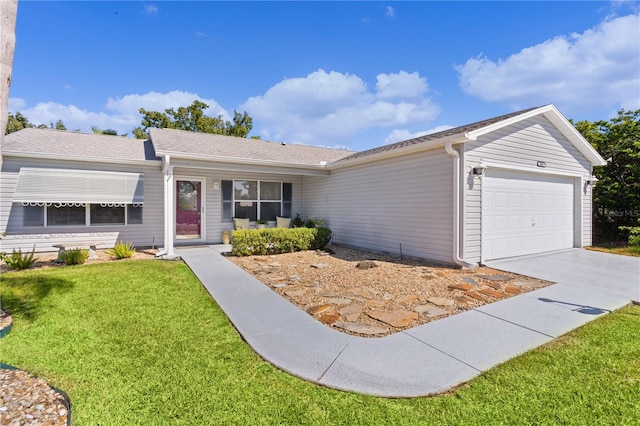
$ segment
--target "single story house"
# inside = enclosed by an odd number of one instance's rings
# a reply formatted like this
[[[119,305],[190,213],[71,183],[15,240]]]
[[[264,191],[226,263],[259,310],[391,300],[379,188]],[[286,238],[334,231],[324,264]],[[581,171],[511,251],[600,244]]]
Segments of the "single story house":
[[[350,151],[165,129],[150,129],[148,141],[43,129],[25,129],[6,136],[0,178],[0,232],[6,232],[0,246],[5,252],[16,248],[55,251],[53,244],[91,242],[108,248],[121,239],[140,247],[158,246],[171,255],[175,246],[220,243],[222,231],[233,229],[233,218],[268,219],[273,225],[276,216],[325,217],[337,243],[466,266],[478,265],[488,260],[591,245],[593,168],[606,162],[552,104],[509,114],[361,152]]]

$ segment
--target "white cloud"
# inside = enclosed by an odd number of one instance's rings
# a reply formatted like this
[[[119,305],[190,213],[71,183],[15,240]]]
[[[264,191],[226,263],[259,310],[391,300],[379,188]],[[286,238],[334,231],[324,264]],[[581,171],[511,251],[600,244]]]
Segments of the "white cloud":
[[[395,16],[395,8],[390,6],[386,6],[385,9],[385,15],[390,18],[396,17]]]
[[[467,60],[465,64],[456,66],[462,89],[467,93],[487,101],[500,101],[527,106],[554,103],[564,110],[575,112],[594,107],[605,108],[623,106],[634,109],[640,107],[640,38],[637,33],[640,26],[640,14],[626,16],[607,19],[599,25],[580,34],[574,33],[568,36],[559,36],[539,44],[526,48],[504,60],[495,62],[483,55]]]
[[[206,37],[206,33],[202,32],[197,32],[196,31],[195,36],[199,38]]]
[[[453,126],[443,125],[424,131],[412,132],[406,129],[395,129],[389,133],[384,142],[387,144],[403,141],[447,130],[453,128]]]
[[[65,105],[53,102],[41,102],[29,108],[23,99],[17,98],[10,98],[10,111],[15,113],[19,111],[35,124],[43,124],[48,125],[61,119],[69,130],[78,129],[88,133],[93,125],[103,129],[113,129],[121,133],[130,133],[133,128],[141,124],[140,108],[156,111],[163,111],[168,108],[175,108],[189,105],[196,99],[208,104],[207,114],[216,116],[221,114],[227,119],[231,118],[228,112],[219,105],[215,100],[203,98],[194,93],[179,91],[173,91],[165,93],[151,92],[142,95],[136,94],[127,95],[121,98],[109,98],[105,105],[105,111],[89,111],[73,105]]]
[[[428,121],[433,119],[439,112],[439,107],[426,96],[427,88],[426,80],[420,77],[417,73],[409,74],[403,71],[396,74],[381,74],[377,76],[376,90],[372,92],[364,81],[356,75],[344,74],[335,71],[327,72],[321,69],[304,77],[298,78],[287,78],[273,86],[263,95],[250,98],[242,107],[261,124],[261,136],[266,139],[329,146],[345,143],[358,132],[378,127],[382,128]]]
[[[148,16],[157,16],[159,12],[159,10],[157,6],[150,4],[145,4],[144,7],[144,14]]]

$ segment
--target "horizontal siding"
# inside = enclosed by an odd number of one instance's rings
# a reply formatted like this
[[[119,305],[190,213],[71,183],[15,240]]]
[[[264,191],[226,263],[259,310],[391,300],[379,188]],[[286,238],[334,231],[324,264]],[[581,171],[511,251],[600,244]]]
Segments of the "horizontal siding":
[[[464,146],[464,168],[465,190],[464,257],[467,262],[480,262],[481,253],[481,179],[472,174],[472,168],[482,160],[488,163],[497,163],[509,166],[536,167],[537,161],[544,161],[546,165],[545,172],[569,173],[584,176],[590,176],[591,166],[589,162],[548,120],[541,116],[536,116],[483,136],[476,141],[467,142]],[[584,224],[582,232],[584,237],[591,222],[590,212],[583,211]]]
[[[401,244],[403,254],[452,264],[452,190],[452,158],[441,149],[423,153],[404,156],[333,171],[330,177],[304,177],[304,210],[306,217],[314,216],[328,218],[328,226],[334,231],[334,242],[379,251],[399,254]]]
[[[205,215],[205,241],[209,244],[217,244],[222,242],[222,232],[226,230],[233,230],[233,222],[222,222],[222,192],[221,185],[216,189],[214,189],[214,182],[219,182],[223,180],[235,180],[233,179],[251,180],[278,181],[292,183],[292,215],[295,217],[296,212],[303,216],[303,198],[302,177],[294,175],[273,173],[275,174],[214,170],[210,170],[199,168],[195,169],[186,167],[174,167],[174,176],[177,178],[181,177],[206,178],[205,198],[206,196]],[[180,240],[175,243],[179,244]]]
[[[106,164],[102,163],[98,164],[30,159],[4,158],[0,180],[0,188],[2,195],[0,202],[0,230],[7,233],[0,244],[1,251],[10,251],[14,249],[30,250],[35,246],[37,252],[57,251],[52,245],[65,242],[85,242],[104,243],[99,248],[111,247],[119,240],[130,241],[137,247],[147,247],[162,244],[163,232],[163,181],[160,166],[141,166]],[[12,202],[20,167],[39,167],[69,169],[145,173],[144,192],[143,223],[134,225],[85,226],[25,227],[23,223],[23,206]]]
[[[592,246],[592,220],[593,216],[592,189],[593,188],[590,184],[589,186],[583,186],[582,210],[583,220],[583,246]]]

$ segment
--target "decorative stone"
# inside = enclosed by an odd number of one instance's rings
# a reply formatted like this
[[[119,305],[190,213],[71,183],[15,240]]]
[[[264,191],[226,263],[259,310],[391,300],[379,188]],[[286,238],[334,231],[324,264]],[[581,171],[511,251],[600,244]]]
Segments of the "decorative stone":
[[[429,280],[435,279],[439,277],[438,276],[434,274],[429,273],[425,273],[423,276],[424,279]]]
[[[519,287],[539,288],[544,286],[547,284],[538,281],[528,280],[523,280],[519,279],[510,284]]]
[[[273,262],[268,265],[269,266],[273,268],[277,268],[281,267],[281,264],[278,262]]]
[[[498,282],[488,282],[486,285],[494,289],[495,290],[500,290],[501,288],[501,284]]]
[[[340,319],[339,315],[333,314],[325,314],[321,315],[318,319],[324,324],[331,325],[333,324]]]
[[[507,285],[504,290],[506,293],[511,294],[519,294],[521,293],[521,289],[513,285]]]
[[[372,318],[373,318],[395,327],[404,327],[408,325],[411,321],[418,319],[418,314],[415,312],[406,311],[402,310],[396,310],[391,312],[383,311],[371,311],[366,314]]]
[[[480,274],[476,274],[477,277],[480,278],[491,281],[510,281],[514,279],[514,278],[509,276],[503,275],[494,275]]]
[[[469,298],[462,296],[457,296],[453,299],[459,304],[468,304],[472,302]]]
[[[271,287],[277,288],[281,288],[289,286],[287,285],[289,284],[281,283],[275,283],[271,285],[273,286]]]
[[[368,260],[364,260],[366,261],[361,261],[356,264],[356,268],[359,269],[364,270],[373,268],[378,266],[374,261]]]
[[[313,306],[307,309],[307,312],[312,315],[315,315],[326,311],[330,309],[331,309],[332,305],[328,304],[325,304],[321,305]]]
[[[501,299],[505,297],[506,297],[506,295],[502,293],[496,291],[492,289],[481,289],[477,292],[497,299]]]
[[[292,281],[298,281],[302,278],[300,276],[296,275],[291,275],[293,276],[289,276],[289,280]]]
[[[326,291],[318,295],[321,297],[335,297],[339,295],[337,292]]]
[[[471,285],[475,287],[479,285],[472,277],[466,277],[462,278],[462,280],[463,282]]]
[[[339,305],[346,305],[352,302],[352,300],[347,298],[330,298],[332,299],[328,299],[328,302],[332,304]]]
[[[383,307],[387,304],[385,302],[377,300],[368,300],[364,303],[366,303],[366,305],[376,307]]]
[[[454,290],[461,290],[465,291],[473,289],[473,286],[469,284],[465,283],[455,283],[448,285],[448,288]]]
[[[438,316],[447,313],[445,312],[448,312],[441,308],[429,305],[421,305],[417,307],[413,310],[415,311],[422,314],[430,318]]]
[[[454,301],[450,299],[438,297],[431,297],[427,298],[427,300],[435,305],[440,306],[450,306],[454,305]]]
[[[335,326],[351,332],[367,335],[383,334],[387,332],[387,329],[378,326],[361,323],[351,322],[337,322],[333,325]]]
[[[310,267],[318,269],[323,269],[328,267],[330,265],[323,263],[314,263],[316,264],[311,264]]]
[[[348,290],[347,289],[347,294],[356,297],[360,297],[364,298],[369,299],[373,298],[375,296],[375,292],[372,290],[367,288],[361,287],[359,288],[352,288]]]
[[[345,317],[348,321],[352,322],[356,321],[362,312],[363,308],[363,306],[358,304],[351,304],[353,305],[346,306],[340,309],[339,312],[340,314],[345,316]]]
[[[298,297],[303,296],[306,292],[306,290],[304,289],[299,289],[297,290],[293,290],[285,291],[285,293],[287,296],[294,297]]]
[[[482,302],[486,302],[486,300],[482,295],[475,291],[467,291],[465,294],[465,295],[473,298]]]
[[[417,295],[410,295],[400,298],[399,301],[400,303],[407,304],[411,303],[418,299],[420,297]]]

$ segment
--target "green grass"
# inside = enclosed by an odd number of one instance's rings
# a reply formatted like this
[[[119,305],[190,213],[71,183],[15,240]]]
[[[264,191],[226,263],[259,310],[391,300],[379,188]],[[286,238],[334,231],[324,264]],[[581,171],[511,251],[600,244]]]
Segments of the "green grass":
[[[596,246],[586,247],[589,250],[605,252],[609,253],[629,256],[640,257],[640,246],[636,246],[620,244],[601,244]]]
[[[275,425],[524,425],[537,424],[614,425],[637,424],[640,414],[640,306],[630,306],[605,316],[549,344],[495,368],[448,395],[412,399],[385,399],[326,389],[285,374],[262,360],[243,342],[219,308],[184,264],[164,261],[123,261],[101,264],[5,273],[0,283],[3,308],[13,311],[15,324],[12,332],[0,341],[0,361],[33,372],[71,395],[74,425]]]

